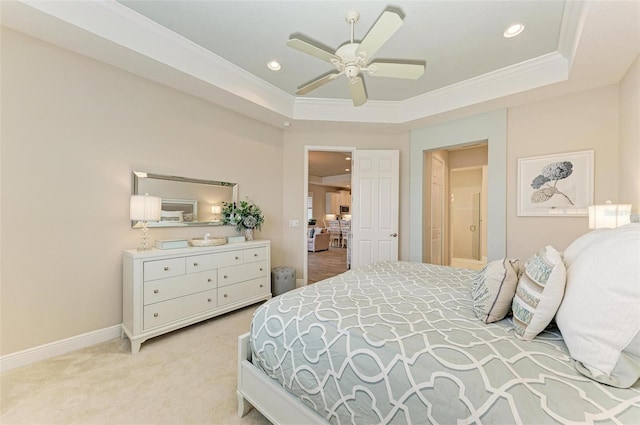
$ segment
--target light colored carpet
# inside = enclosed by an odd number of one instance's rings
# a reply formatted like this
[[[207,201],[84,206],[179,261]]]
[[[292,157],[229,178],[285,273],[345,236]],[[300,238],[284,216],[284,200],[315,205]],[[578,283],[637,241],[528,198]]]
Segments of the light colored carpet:
[[[243,419],[237,416],[236,384],[237,380],[237,337],[249,330],[251,317],[256,305],[146,341],[138,354],[130,355],[129,339],[117,339],[51,359],[5,372],[1,375],[0,390],[1,415],[0,421],[3,425],[14,424],[225,424],[261,425],[270,423],[254,408]]]

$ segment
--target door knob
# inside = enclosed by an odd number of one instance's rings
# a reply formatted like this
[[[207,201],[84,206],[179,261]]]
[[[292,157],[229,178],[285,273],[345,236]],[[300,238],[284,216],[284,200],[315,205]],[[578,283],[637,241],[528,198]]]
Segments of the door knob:
[[[392,237],[397,237],[398,236],[397,233],[393,233],[389,235]]]
[[[476,226],[475,225],[471,225],[470,227],[470,231],[473,232],[477,231],[476,230]]]

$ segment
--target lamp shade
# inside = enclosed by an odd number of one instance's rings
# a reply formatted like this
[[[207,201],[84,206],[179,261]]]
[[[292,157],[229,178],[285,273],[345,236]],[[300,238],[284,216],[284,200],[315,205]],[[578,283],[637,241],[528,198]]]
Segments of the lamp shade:
[[[159,197],[144,195],[132,195],[130,202],[130,219],[136,221],[156,221],[160,220],[161,206],[161,198]]]
[[[613,204],[609,203],[598,205],[593,205],[588,207],[589,215],[589,229],[610,228],[615,228],[630,223],[631,204]]]
[[[220,206],[211,206],[211,213],[216,214],[221,214],[222,212],[222,207]]]

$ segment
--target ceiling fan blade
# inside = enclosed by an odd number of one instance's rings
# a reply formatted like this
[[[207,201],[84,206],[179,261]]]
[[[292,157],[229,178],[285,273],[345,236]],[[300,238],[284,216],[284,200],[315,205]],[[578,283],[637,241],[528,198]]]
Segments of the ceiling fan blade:
[[[363,81],[361,77],[357,77],[352,79],[348,83],[353,103],[354,106],[360,106],[367,102],[367,97]]]
[[[393,63],[375,62],[369,65],[367,69],[368,74],[375,77],[385,77],[409,79],[419,79],[423,74],[426,66],[419,64]]]
[[[296,95],[304,95],[324,85],[337,78],[341,73],[332,73],[316,80],[302,87],[296,91]]]
[[[295,49],[307,54],[328,62],[331,62],[332,58],[334,60],[340,61],[340,58],[330,52],[312,45],[302,40],[296,38],[292,38],[287,41],[287,46]]]
[[[375,54],[402,25],[403,22],[399,15],[390,11],[385,11],[370,30],[360,44],[355,53],[364,53],[368,58],[372,58]]]

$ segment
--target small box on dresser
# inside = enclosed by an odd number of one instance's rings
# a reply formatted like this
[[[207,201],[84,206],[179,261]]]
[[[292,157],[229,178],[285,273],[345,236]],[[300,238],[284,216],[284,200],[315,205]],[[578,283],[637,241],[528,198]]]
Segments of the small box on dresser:
[[[235,244],[206,247],[195,247],[146,251],[128,250],[123,253],[123,315],[122,332],[131,340],[131,353],[137,353],[142,343],[148,339],[233,310],[271,298],[270,242],[265,240],[255,240]]]

